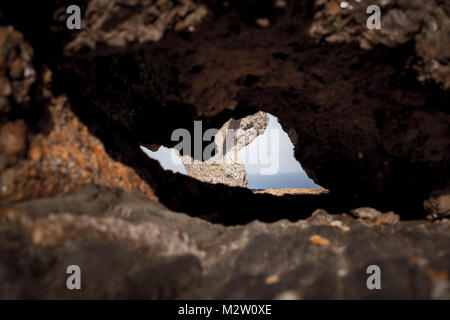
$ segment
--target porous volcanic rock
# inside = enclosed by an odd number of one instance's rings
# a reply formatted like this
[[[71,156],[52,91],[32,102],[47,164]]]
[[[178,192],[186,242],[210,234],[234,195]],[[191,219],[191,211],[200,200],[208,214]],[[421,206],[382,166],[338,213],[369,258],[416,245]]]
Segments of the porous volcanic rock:
[[[84,21],[82,30],[71,43],[67,45],[66,50],[77,52],[88,49],[95,49],[99,46],[122,47],[135,42],[141,43],[157,41],[161,39],[167,29],[176,31],[183,30],[194,30],[195,26],[207,15],[208,11],[204,5],[198,4],[191,0],[176,1],[172,0],[155,1],[149,0],[138,1],[132,0],[108,1],[94,0],[88,2],[84,14]],[[62,11],[61,17],[61,21],[65,22],[66,17]]]
[[[379,2],[382,12],[382,29],[368,31],[365,26],[367,0],[349,1],[348,11],[340,7],[338,1],[204,0],[193,1],[81,0],[82,31],[67,30],[65,9],[73,0],[33,1],[17,0],[0,2],[0,284],[0,298],[285,298],[401,298],[450,299],[448,276],[450,270],[448,189],[450,152],[449,26],[450,6],[448,0],[413,1],[393,0]],[[170,134],[179,127],[194,132],[194,120],[202,120],[204,130],[217,128],[230,119],[240,119],[260,111],[275,115],[295,145],[295,156],[315,182],[328,190],[307,194],[266,192],[256,193],[244,188],[205,183],[188,176],[166,172],[139,149],[142,145],[174,147]],[[66,289],[67,265],[79,264],[83,275],[81,292]],[[382,269],[382,290],[367,290],[367,267],[374,264]],[[426,221],[423,205],[436,222]]]
[[[193,120],[203,120],[205,129],[218,127],[230,118],[241,118],[259,111],[269,112],[277,117],[295,146],[295,155],[309,175],[317,184],[352,201],[361,199],[386,207],[391,206],[419,217],[423,215],[423,202],[431,193],[447,183],[450,154],[448,69],[449,21],[448,1],[382,1],[382,30],[368,30],[365,25],[367,1],[350,2],[348,8],[340,8],[338,1],[287,1],[283,4],[270,0],[228,1],[226,6],[222,1],[162,1],[155,4],[151,1],[113,0],[108,2],[93,0],[80,1],[83,14],[83,27],[81,31],[68,30],[65,24],[67,1],[60,0],[44,5],[19,1],[0,4],[0,23],[13,26],[24,34],[38,57],[37,72],[41,72],[41,64],[46,64],[54,73],[54,89],[67,95],[73,112],[105,145],[106,152],[114,159],[134,169],[148,184],[157,189],[158,197],[171,208],[179,210],[174,203],[164,200],[176,198],[177,189],[159,180],[179,181],[179,177],[167,177],[159,173],[159,169],[140,158],[140,145],[164,145],[172,148],[171,134],[176,127],[192,130]],[[42,115],[46,108],[39,109],[35,102],[32,109]],[[29,10],[20,10],[25,4]]]
[[[415,49],[419,58],[415,63],[415,67],[418,71],[418,79],[422,81],[432,79],[443,84],[444,88],[450,89],[450,1],[438,1],[424,2],[419,0],[405,1],[393,1],[349,0],[346,7],[339,6],[337,1],[331,1],[315,0],[315,6],[317,10],[309,33],[316,38],[335,43],[344,42],[348,43],[357,42],[361,48],[368,50],[372,49],[379,44],[391,47],[395,47],[410,42],[414,43]],[[372,5],[379,5],[382,23],[380,30],[369,29],[365,26],[368,15],[365,10]]]
[[[151,187],[138,176],[133,169],[113,160],[106,152],[103,145],[96,137],[92,136],[87,128],[72,111],[65,95],[54,96],[51,90],[52,72],[47,68],[42,67],[40,74],[35,71],[32,49],[21,33],[11,27],[0,27],[0,203],[17,201],[51,195],[72,190],[81,185],[96,183],[128,190],[152,199],[157,199]]]
[[[238,120],[232,119],[226,122],[214,136],[215,154],[208,159],[198,160],[189,155],[180,156],[188,175],[202,181],[215,184],[220,183],[231,186],[235,186],[246,187],[248,183],[248,176],[244,164],[241,159],[239,153],[244,147],[248,145],[258,136],[264,133],[269,122],[268,116],[263,112],[259,112],[255,114]]]
[[[285,131],[289,133],[295,147],[295,156],[313,180],[330,191],[351,199],[364,199],[385,206],[403,204],[406,212],[414,212],[422,217],[423,200],[447,181],[450,155],[449,138],[448,40],[449,26],[448,1],[385,1],[382,6],[382,30],[367,30],[365,24],[367,1],[352,4],[352,10],[343,10],[336,1],[288,1],[281,6],[272,1],[229,1],[227,7],[217,1],[200,1],[190,7],[194,13],[202,5],[209,12],[192,28],[175,30],[174,24],[164,19],[164,36],[139,38],[132,27],[144,16],[132,4],[125,10],[115,10],[123,1],[113,0],[100,15],[98,21],[112,20],[111,28],[122,30],[111,44],[104,37],[108,24],[100,24],[96,30],[93,16],[84,17],[92,24],[80,32],[71,32],[52,13],[61,11],[62,3],[55,4],[58,8],[43,8],[46,17],[39,33],[26,28],[22,18],[9,14],[4,16],[16,18],[25,35],[29,34],[34,43],[39,43],[40,55],[55,73],[59,89],[66,92],[76,115],[106,144],[107,153],[141,172],[149,171],[142,161],[134,159],[140,145],[154,144],[174,147],[169,135],[177,128],[192,129],[193,120],[204,120],[204,129],[218,127],[230,118],[241,118],[259,111],[265,111],[277,116]],[[168,5],[167,12],[178,18],[178,6]],[[94,8],[100,1],[85,1],[86,8]],[[73,43],[90,43],[95,39],[95,45],[78,46]],[[110,137],[112,131],[121,132],[121,136]],[[142,28],[154,28],[151,21]]]
[[[283,220],[268,224],[255,221],[247,225],[229,228],[168,210],[159,203],[121,191],[98,186],[90,186],[65,195],[35,200],[0,208],[0,282],[0,299],[30,298],[83,299],[99,298],[118,299],[174,299],[178,298],[227,299],[274,299],[288,297],[299,299],[315,299],[374,298],[449,299],[450,290],[448,276],[450,269],[449,224],[424,221],[399,222],[391,219],[384,219],[384,214],[377,213],[360,221],[346,215],[330,215],[318,209],[310,218],[293,223]],[[82,290],[68,290],[66,286],[68,265],[78,265],[81,269]],[[380,267],[382,274],[381,290],[368,290],[366,284],[368,276],[366,268],[374,264]],[[358,211],[365,212],[367,207]]]

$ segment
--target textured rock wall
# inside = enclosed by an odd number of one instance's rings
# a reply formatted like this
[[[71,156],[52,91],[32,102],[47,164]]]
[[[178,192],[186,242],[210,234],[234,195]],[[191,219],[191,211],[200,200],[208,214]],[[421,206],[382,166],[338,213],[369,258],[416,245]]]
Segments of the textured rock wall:
[[[116,127],[127,132],[124,144],[163,144],[171,147],[170,132],[179,127],[191,128],[193,119],[204,120],[208,127],[216,127],[232,116],[236,118],[262,110],[275,114],[294,140],[296,156],[310,176],[319,184],[346,197],[376,199],[380,203],[403,203],[413,206],[409,199],[414,198],[414,208],[422,208],[422,202],[433,191],[446,183],[449,154],[448,137],[448,108],[449,94],[446,80],[448,33],[448,13],[445,6],[433,1],[428,5],[399,1],[381,6],[385,25],[381,32],[365,30],[363,4],[354,5],[354,10],[343,10],[334,2],[287,2],[286,6],[276,7],[271,1],[241,3],[231,2],[227,9],[216,3],[208,8],[208,14],[194,29],[169,32],[156,43],[118,45],[105,44],[107,48],[75,52],[64,47],[74,60],[64,58],[61,63],[64,72],[60,74],[80,116],[90,119],[99,113]],[[388,31],[395,27],[394,18],[400,15],[409,17],[400,34]],[[125,149],[115,142],[114,153],[123,154]],[[268,24],[258,24],[259,19],[267,19]],[[173,122],[172,113],[180,116]],[[428,26],[417,30],[417,24]],[[432,63],[436,70],[426,69]],[[80,33],[76,38],[81,39],[86,34]]]
[[[310,33],[313,37],[333,43],[348,43],[357,42],[362,49],[370,50],[379,45],[390,47],[397,47],[403,44],[412,43],[419,59],[413,62],[413,68],[418,71],[417,77],[421,81],[432,79],[441,83],[446,89],[450,89],[450,70],[448,65],[450,57],[450,26],[449,11],[450,5],[448,1],[437,1],[425,2],[417,0],[409,1],[381,1],[377,2],[365,0],[361,1],[345,1],[349,5],[343,8],[337,5],[337,1],[325,1],[318,0],[314,3],[318,10],[310,29]],[[382,15],[382,27],[379,31],[366,28],[366,8],[374,4],[380,5]]]
[[[259,112],[255,114],[238,120],[231,119],[223,125],[214,137],[215,153],[212,157],[208,159],[198,160],[189,155],[183,155],[181,158],[188,175],[202,181],[210,183],[221,183],[230,186],[235,186],[246,187],[248,183],[248,176],[244,164],[240,158],[239,152],[245,147],[251,143],[254,139],[265,131],[269,122],[268,116],[263,112]]]
[[[90,134],[88,130],[73,113],[65,95],[53,95],[51,90],[52,72],[45,66],[37,73],[32,49],[20,33],[10,26],[0,28],[0,89],[1,95],[0,102],[0,203],[4,203],[56,194],[73,190],[80,185],[96,183],[117,187],[146,196],[151,199],[157,199],[152,190],[132,169],[113,160],[107,155],[101,142]]]
[[[350,0],[353,10],[343,10],[337,1],[227,1],[187,1],[79,0],[83,13],[83,31],[69,31],[65,26],[65,7],[73,1],[33,2],[17,0],[0,2],[0,294],[1,298],[274,298],[286,296],[298,298],[449,298],[448,180],[450,129],[448,60],[450,2],[446,1],[382,1],[382,32],[364,29],[364,0],[359,4]],[[185,128],[193,132],[193,120],[203,120],[204,129],[217,128],[231,118],[239,119],[262,110],[276,115],[295,146],[295,155],[310,176],[330,193],[275,196],[269,193],[253,194],[250,190],[200,182],[195,179],[163,171],[159,165],[141,152],[140,145],[173,146],[170,136],[174,129]],[[86,277],[82,293],[65,290],[65,270],[69,264],[80,264]],[[367,291],[365,266],[379,263],[384,271],[383,291]],[[441,221],[405,221],[398,218],[425,218],[423,200],[430,217]]]
[[[73,112],[105,145],[106,151],[112,158],[133,168],[156,192],[161,199],[171,199],[174,188],[161,181],[159,169],[138,157],[139,145],[174,145],[169,136],[175,128],[192,128],[193,120],[203,120],[206,129],[220,126],[231,117],[241,118],[261,110],[275,114],[295,144],[295,156],[316,183],[349,199],[363,199],[387,206],[405,205],[405,211],[420,211],[424,200],[435,190],[442,190],[448,180],[449,138],[448,48],[449,19],[448,2],[390,1],[381,3],[383,27],[380,31],[365,29],[365,1],[351,2],[349,8],[341,9],[338,1],[230,1],[227,6],[215,1],[154,2],[122,0],[113,2],[81,1],[83,27],[81,31],[70,31],[65,26],[65,0],[45,5],[27,4],[31,9],[24,13],[18,8],[25,3],[2,4],[1,23],[15,27],[27,37],[38,58],[37,73],[42,73],[41,64],[46,64],[54,73],[53,90],[67,94]],[[29,96],[14,97],[32,101],[39,96],[39,83],[30,87],[37,75],[28,72],[21,85],[32,90]],[[25,101],[17,104],[31,121],[46,112],[39,100],[29,109]],[[180,209],[170,202],[164,202],[175,209]],[[180,181],[178,177],[161,179]]]
[[[0,298],[61,298],[83,299],[98,298],[173,299],[177,298],[194,299],[274,299],[286,297],[297,299],[392,299],[396,298],[425,299],[449,299],[448,273],[450,269],[449,234],[449,223],[435,223],[420,221],[399,223],[394,214],[382,214],[374,210],[363,209],[356,210],[357,220],[347,214],[331,215],[319,209],[308,219],[294,223],[283,220],[270,224],[254,222],[244,226],[228,228],[167,210],[159,204],[119,191],[93,186],[64,196],[25,202],[0,211],[0,266]],[[67,290],[65,286],[67,265],[78,264],[82,271],[82,290]],[[378,264],[382,270],[382,290],[366,290],[367,275],[366,268],[372,264]]]

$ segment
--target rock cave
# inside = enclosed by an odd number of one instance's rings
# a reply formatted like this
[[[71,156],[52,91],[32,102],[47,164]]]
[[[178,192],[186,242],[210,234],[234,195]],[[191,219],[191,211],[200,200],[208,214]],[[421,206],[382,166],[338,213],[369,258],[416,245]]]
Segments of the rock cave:
[[[243,1],[193,0],[93,0],[40,2],[19,0],[0,3],[0,239],[0,298],[7,299],[277,299],[287,295],[296,299],[450,299],[450,218],[450,0],[345,1],[351,6],[341,6],[338,0],[247,0]],[[175,148],[171,134],[180,127],[195,136],[195,123],[201,120],[203,131],[227,125],[264,131],[265,121],[242,121],[267,112],[275,116],[294,146],[294,155],[310,178],[323,189],[313,191],[289,189],[277,191],[246,189],[246,174],[242,164],[221,167],[206,175],[203,161],[185,167],[189,175],[166,171],[140,149]],[[383,290],[368,290],[365,286],[367,265],[379,265],[383,273]],[[83,273],[83,290],[67,290],[65,272],[68,265],[79,265]],[[366,7],[377,2],[383,15],[381,31],[366,29]],[[68,30],[66,8],[76,2],[82,11],[81,30]],[[212,141],[202,141],[201,151]]]

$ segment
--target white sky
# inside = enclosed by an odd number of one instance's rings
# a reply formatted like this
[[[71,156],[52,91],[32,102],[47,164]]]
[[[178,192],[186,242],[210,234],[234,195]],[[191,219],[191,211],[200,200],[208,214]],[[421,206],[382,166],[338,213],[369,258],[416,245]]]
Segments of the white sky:
[[[277,173],[302,172],[303,170],[299,162],[294,157],[294,147],[289,137],[283,130],[276,117],[268,113],[269,119],[269,124],[264,133],[256,138],[252,143],[247,146],[240,152],[241,158],[244,163],[248,174],[259,174],[262,167],[268,167],[277,165],[273,162],[278,160],[278,168]],[[271,160],[269,163],[259,164],[251,164],[249,160],[253,157],[258,156],[258,149]],[[263,148],[261,151],[261,146],[269,146],[267,152]]]
[[[276,117],[272,115],[268,114],[269,118],[269,124],[264,134],[259,136],[249,145],[240,151],[240,156],[244,163],[248,174],[259,174],[262,167],[267,167],[276,164],[272,161],[278,161],[277,167],[278,169],[276,173],[303,172],[300,164],[294,157],[293,146],[287,134],[282,129]],[[153,152],[143,147],[140,148],[150,157],[157,160],[165,170],[170,170],[184,174],[187,173],[180,159],[174,155],[174,150],[161,146],[157,152]],[[264,164],[250,164],[250,159],[259,159],[262,153],[270,162],[265,161]],[[260,146],[267,146],[268,150],[262,150]]]
[[[158,151],[154,152],[146,148],[141,146],[141,148],[149,157],[159,161],[164,170],[171,170],[174,172],[178,172],[186,175],[187,173],[183,165],[181,160],[175,153],[174,149],[170,148],[170,149],[163,146],[159,147]]]

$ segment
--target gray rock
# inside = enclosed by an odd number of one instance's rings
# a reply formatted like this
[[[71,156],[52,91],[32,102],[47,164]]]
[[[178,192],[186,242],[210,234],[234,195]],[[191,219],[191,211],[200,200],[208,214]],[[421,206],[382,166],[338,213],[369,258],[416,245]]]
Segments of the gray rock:
[[[268,224],[256,221],[242,226],[226,227],[170,211],[160,204],[117,190],[93,186],[62,196],[19,203],[0,208],[0,299],[30,298],[49,299],[133,298],[142,299],[212,298],[227,299],[284,299],[288,298],[311,299],[376,299],[408,298],[427,299],[449,299],[450,252],[448,245],[450,239],[449,224],[426,221],[403,221],[380,225],[364,223],[345,214],[331,216],[323,210],[317,210],[310,218],[296,222],[280,221]],[[67,290],[66,285],[66,267],[74,264],[80,266],[82,273],[82,290]],[[374,264],[381,267],[381,290],[367,290],[367,267]],[[371,210],[366,207],[358,212]]]
[[[255,114],[238,120],[231,119],[225,123],[215,136],[214,141],[216,145],[216,154],[207,160],[203,161],[197,160],[190,156],[180,156],[189,176],[193,177],[201,181],[215,184],[220,183],[231,186],[247,187],[248,181],[248,176],[239,153],[244,147],[248,145],[258,136],[264,133],[269,122],[267,114],[263,112],[259,112]]]

